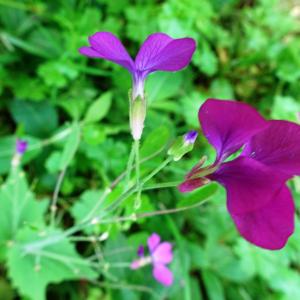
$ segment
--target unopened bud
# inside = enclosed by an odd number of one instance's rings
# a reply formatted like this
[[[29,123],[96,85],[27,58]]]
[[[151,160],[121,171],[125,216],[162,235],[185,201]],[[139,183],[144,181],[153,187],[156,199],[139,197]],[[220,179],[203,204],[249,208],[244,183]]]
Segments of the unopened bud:
[[[18,155],[23,155],[27,149],[28,144],[27,141],[19,139],[17,139],[16,144],[16,153],[20,154]]]
[[[178,161],[179,160],[187,153],[191,151],[192,151],[193,147],[198,135],[198,131],[191,131],[180,137],[178,137],[168,151],[168,155],[173,156],[174,161]]]

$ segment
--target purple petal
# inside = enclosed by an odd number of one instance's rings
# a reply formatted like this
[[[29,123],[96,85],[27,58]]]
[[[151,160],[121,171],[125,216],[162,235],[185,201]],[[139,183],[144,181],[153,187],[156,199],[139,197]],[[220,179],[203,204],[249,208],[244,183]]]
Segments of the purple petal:
[[[268,122],[269,126],[264,130],[254,136],[244,150],[242,155],[247,155],[273,168],[278,172],[285,172],[291,176],[296,175],[300,175],[300,126],[294,123],[286,121],[277,121],[273,120]]]
[[[199,111],[199,120],[201,124],[203,132],[211,145],[213,145],[217,152],[217,161],[223,160],[241,148],[251,137],[267,127],[267,123],[256,110],[247,104],[241,102],[212,99],[208,99],[201,107]]]
[[[155,233],[154,233],[148,238],[147,242],[150,253],[152,253],[156,247],[157,247],[160,242],[160,240],[161,240],[159,235]]]
[[[159,70],[160,71],[177,71],[185,67],[189,63],[194,52],[196,47],[195,41],[191,38],[173,39],[169,36],[163,33],[156,33],[149,36],[143,44],[140,49],[137,55],[135,62],[136,69],[142,72],[148,73]]]
[[[97,51],[93,50],[93,48],[85,46],[79,49],[79,52],[83,55],[93,58],[102,58],[104,57],[100,55]]]
[[[173,276],[172,272],[164,265],[162,264],[154,264],[153,271],[153,277],[159,282],[165,286],[170,286],[173,282]]]
[[[122,66],[127,69],[132,73],[134,72],[134,64],[132,59],[124,47],[121,42],[116,36],[111,33],[107,32],[98,32],[89,37],[89,42],[92,47],[83,47],[79,49],[79,52],[84,55],[91,57],[96,57],[105,59],[116,63]]]
[[[161,263],[166,264],[171,262],[173,258],[172,248],[172,244],[168,242],[163,242],[156,247],[152,254],[152,257],[154,261],[154,265],[156,263]]]
[[[289,189],[285,186],[283,186],[266,206],[258,210],[239,215],[231,214],[232,217],[239,231],[244,238],[250,242],[260,247],[272,250],[281,249],[286,243],[289,237],[294,232],[294,216],[295,210],[293,200]]]
[[[259,162],[247,157],[239,157],[232,161],[222,164],[219,169],[214,174],[207,176],[211,179],[217,181],[225,187],[227,192],[227,207],[231,214],[240,214],[257,210],[265,206],[273,197],[287,180],[287,176],[280,173],[278,174],[270,168]]]

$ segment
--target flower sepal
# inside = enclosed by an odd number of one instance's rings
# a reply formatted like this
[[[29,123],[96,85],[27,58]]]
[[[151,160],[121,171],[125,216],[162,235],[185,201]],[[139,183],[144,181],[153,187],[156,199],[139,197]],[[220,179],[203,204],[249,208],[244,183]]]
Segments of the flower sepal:
[[[198,135],[197,131],[190,131],[184,135],[177,138],[169,149],[167,153],[168,155],[172,156],[174,161],[177,161],[181,159],[184,155],[193,150],[194,144],[196,139]]]
[[[131,133],[132,135],[134,140],[140,140],[143,131],[145,118],[146,116],[146,99],[139,96],[138,97],[134,99],[135,100],[130,99],[130,123]],[[131,92],[128,93],[131,94]]]

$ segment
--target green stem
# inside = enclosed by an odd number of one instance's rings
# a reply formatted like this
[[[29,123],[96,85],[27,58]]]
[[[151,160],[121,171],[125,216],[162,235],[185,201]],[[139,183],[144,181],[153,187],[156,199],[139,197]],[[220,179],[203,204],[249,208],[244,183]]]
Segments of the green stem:
[[[142,186],[151,179],[164,168],[174,159],[171,157],[169,157],[164,161],[147,176],[145,178],[142,182],[141,185]]]
[[[66,172],[66,168],[64,168],[60,173],[57,181],[53,195],[52,202],[50,206],[51,215],[50,218],[50,227],[53,227],[55,224],[55,219],[57,208],[57,203],[60,189]]]
[[[143,187],[142,190],[143,191],[158,189],[174,187],[178,186],[178,185],[183,182],[181,181],[176,181],[172,182],[160,183],[150,185],[148,186]]]
[[[131,174],[132,168],[133,170],[133,166],[135,155],[135,143],[133,143],[131,149],[129,157],[127,164],[126,173],[126,185],[128,185],[130,181]]]
[[[70,236],[77,232],[86,228],[92,225],[102,223],[98,219],[94,224],[93,220],[86,220],[86,221],[72,227],[67,230],[62,234],[50,237],[43,240],[30,243],[24,246],[25,252],[31,252],[36,249],[40,249],[51,244],[57,243],[65,238]],[[117,200],[104,209],[105,210],[105,214],[102,213],[101,216],[102,218],[117,208],[120,204],[137,191],[137,186],[135,185],[129,189],[124,192]],[[145,184],[151,179],[159,172],[168,164],[173,160],[170,156],[160,165],[155,169],[147,176],[141,181],[141,190]],[[132,217],[128,218],[127,216],[128,221],[132,219]]]
[[[140,177],[140,161],[139,148],[140,144],[139,140],[136,140],[134,144],[135,144],[135,153],[136,177],[137,194],[136,199],[134,204],[134,208],[135,210],[139,208],[141,204],[141,194]]]
[[[95,213],[98,209],[99,207],[103,202],[108,194],[110,194],[112,190],[110,188],[106,188],[105,190],[99,199],[96,203],[95,205],[89,213],[84,219],[82,222],[83,223],[84,223],[89,220],[93,218]]]

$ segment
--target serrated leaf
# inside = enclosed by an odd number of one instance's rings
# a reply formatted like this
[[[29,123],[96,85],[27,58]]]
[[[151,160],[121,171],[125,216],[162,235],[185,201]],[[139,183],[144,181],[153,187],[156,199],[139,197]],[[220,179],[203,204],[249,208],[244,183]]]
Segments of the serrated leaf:
[[[112,95],[111,92],[108,92],[103,94],[95,101],[94,101],[87,111],[84,120],[87,123],[99,122],[101,120],[106,116],[110,108],[112,99]]]
[[[31,252],[25,252],[26,247],[30,242],[34,243],[51,236],[60,234],[60,231],[51,231],[41,237],[40,234],[28,229],[26,229],[19,232],[16,243],[12,246],[8,256],[8,272],[14,287],[16,287],[21,295],[26,296],[33,300],[42,300],[46,299],[46,288],[51,283],[59,283],[65,280],[73,280],[85,278],[93,279],[97,277],[97,273],[90,267],[89,262],[81,258],[77,253],[73,245],[65,239],[50,245],[45,246],[41,249],[32,250]]]
[[[0,247],[6,248],[7,242],[14,240],[19,229],[25,226],[31,226],[42,227],[44,223],[43,218],[44,213],[47,206],[47,201],[37,201],[32,193],[29,189],[27,183],[24,173],[17,168],[12,168],[9,176],[5,183],[2,186],[0,190]]]
[[[80,142],[80,138],[81,130],[80,125],[77,121],[72,124],[70,135],[68,137],[61,156],[60,165],[60,170],[62,170],[66,168],[70,163],[74,156],[78,148]]]

